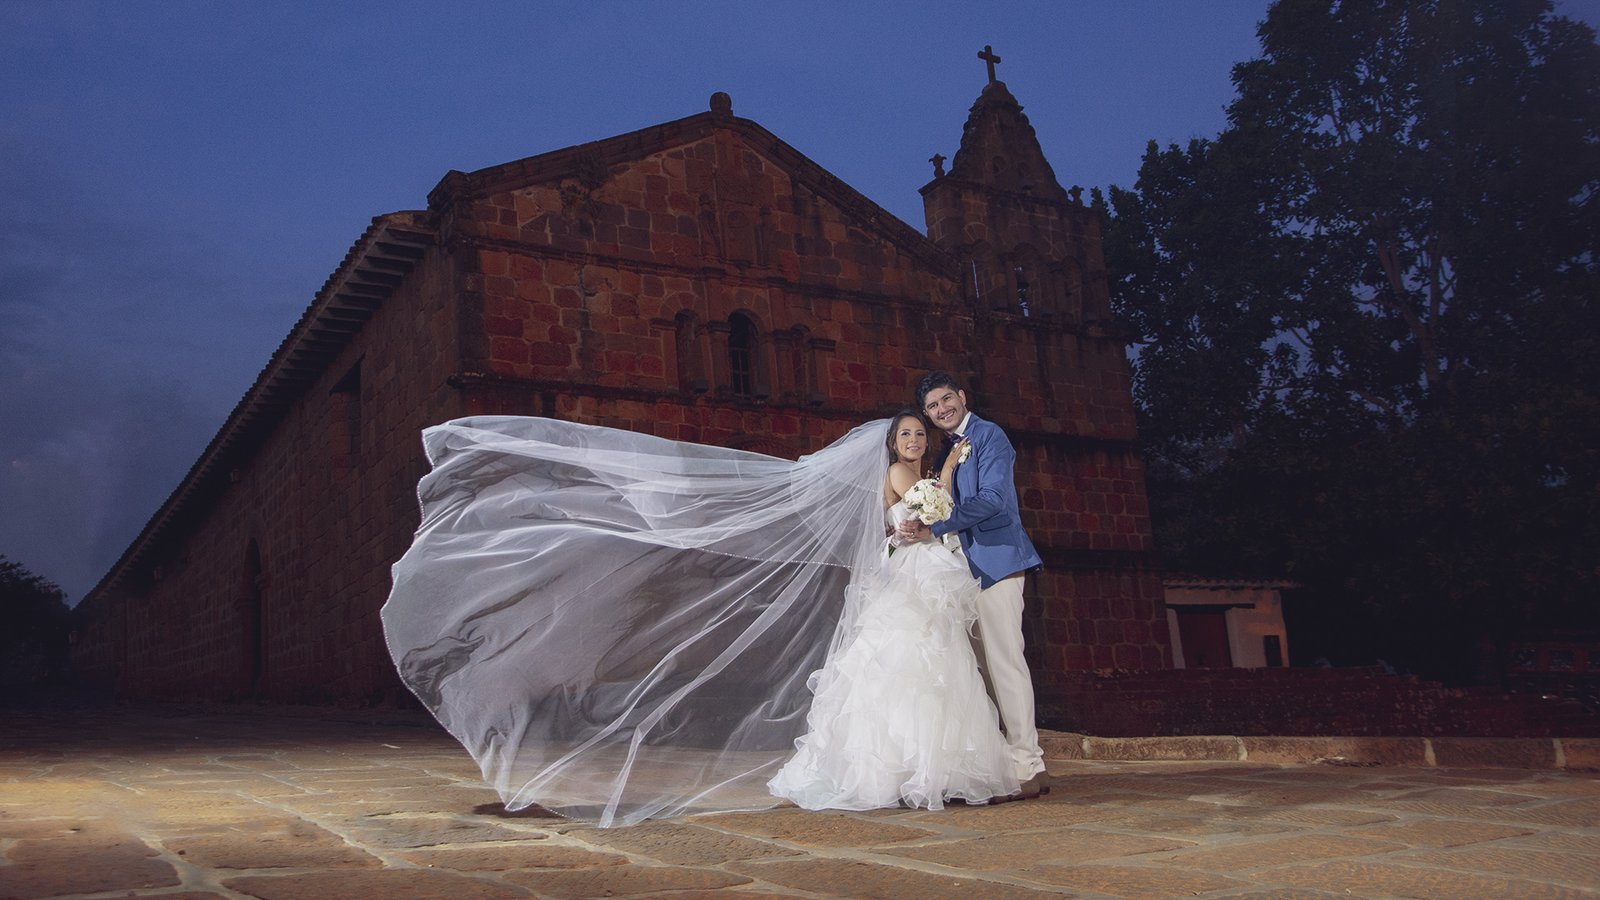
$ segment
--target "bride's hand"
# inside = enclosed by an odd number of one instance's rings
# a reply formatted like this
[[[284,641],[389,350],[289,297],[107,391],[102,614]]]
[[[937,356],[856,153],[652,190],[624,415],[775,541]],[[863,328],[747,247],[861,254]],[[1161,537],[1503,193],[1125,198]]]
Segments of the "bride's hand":
[[[898,531],[900,537],[909,542],[914,542],[926,539],[931,533],[926,525],[916,518],[910,518],[901,522]]]

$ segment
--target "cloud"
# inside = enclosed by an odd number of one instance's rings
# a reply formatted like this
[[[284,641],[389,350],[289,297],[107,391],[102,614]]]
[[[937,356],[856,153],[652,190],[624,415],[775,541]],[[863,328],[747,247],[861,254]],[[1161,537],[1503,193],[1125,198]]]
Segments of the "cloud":
[[[0,486],[0,553],[59,583],[75,601],[102,576],[175,486],[219,426],[225,413],[215,397],[205,397],[176,375],[118,361],[99,361],[76,354],[10,353],[0,369]]]
[[[178,482],[219,425],[224,414],[214,398],[201,397],[180,377],[123,362],[95,360],[77,352],[53,353],[44,345],[6,354],[0,370],[0,506],[0,553],[59,583],[75,601],[102,576]]]
[[[189,235],[150,235],[110,216],[91,200],[92,192],[16,139],[0,141],[0,192],[13,199],[17,213],[0,222],[0,406],[0,553],[61,585],[74,600],[95,583],[147,521],[201,451],[253,374],[245,360],[265,361],[266,354],[254,345],[244,350],[218,334],[214,309],[225,274],[203,264]],[[208,341],[226,377],[193,384],[189,376]]]

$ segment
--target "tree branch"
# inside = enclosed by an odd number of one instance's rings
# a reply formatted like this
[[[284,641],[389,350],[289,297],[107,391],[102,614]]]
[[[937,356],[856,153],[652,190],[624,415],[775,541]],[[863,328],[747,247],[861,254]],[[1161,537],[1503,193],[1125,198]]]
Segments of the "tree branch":
[[[1375,298],[1401,317],[1416,340],[1422,357],[1424,383],[1431,392],[1438,387],[1441,373],[1438,347],[1431,322],[1425,322],[1405,300],[1410,294],[1395,246],[1396,242],[1385,223],[1380,218],[1373,222],[1380,233],[1374,240],[1377,256],[1389,287],[1389,293],[1378,292]]]

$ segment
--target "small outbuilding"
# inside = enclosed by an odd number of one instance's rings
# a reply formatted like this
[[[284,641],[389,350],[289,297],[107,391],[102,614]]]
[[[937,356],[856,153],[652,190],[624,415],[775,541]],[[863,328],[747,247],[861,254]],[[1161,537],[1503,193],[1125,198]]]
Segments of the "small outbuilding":
[[[1295,586],[1291,581],[1235,579],[1168,574],[1162,581],[1175,668],[1242,668],[1285,667],[1290,664],[1282,592]]]

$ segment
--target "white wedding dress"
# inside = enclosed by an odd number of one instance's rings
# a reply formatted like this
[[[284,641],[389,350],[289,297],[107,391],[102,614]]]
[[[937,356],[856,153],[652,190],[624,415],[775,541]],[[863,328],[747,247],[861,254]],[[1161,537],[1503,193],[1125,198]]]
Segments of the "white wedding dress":
[[[774,794],[807,809],[868,809],[901,805],[937,809],[953,798],[976,804],[1020,789],[994,705],[986,694],[969,638],[979,588],[959,550],[952,551],[936,541],[899,547],[883,562],[882,577],[864,593],[858,614],[838,652],[808,682],[815,696],[807,717],[807,733],[796,741],[796,753],[767,785]],[[890,525],[910,516],[902,501],[885,513]]]
[[[815,806],[938,805],[952,796],[976,800],[1014,789],[994,712],[983,692],[966,635],[976,584],[962,558],[936,545],[906,547],[885,558],[883,494],[888,419],[864,423],[815,453],[793,460],[548,419],[492,416],[456,420],[426,429],[423,443],[432,468],[417,486],[422,518],[411,546],[393,568],[394,586],[382,613],[386,639],[401,679],[470,754],[509,810],[534,806],[606,827],[668,817],[770,808],[783,801],[768,786],[778,771],[788,797]]]

